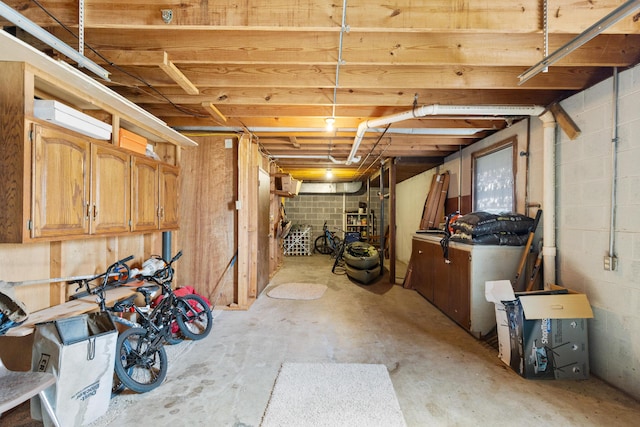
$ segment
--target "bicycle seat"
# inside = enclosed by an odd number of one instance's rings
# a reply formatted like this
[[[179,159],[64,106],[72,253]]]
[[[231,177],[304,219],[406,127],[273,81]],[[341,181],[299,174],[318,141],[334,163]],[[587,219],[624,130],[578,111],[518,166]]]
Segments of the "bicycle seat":
[[[127,311],[128,308],[134,305],[135,295],[133,295],[123,300],[115,302],[112,308],[113,312],[122,312]]]
[[[148,298],[156,292],[158,291],[159,287],[158,285],[144,285],[146,286],[141,286],[137,288],[136,287],[136,291],[141,293],[144,295],[145,299]]]

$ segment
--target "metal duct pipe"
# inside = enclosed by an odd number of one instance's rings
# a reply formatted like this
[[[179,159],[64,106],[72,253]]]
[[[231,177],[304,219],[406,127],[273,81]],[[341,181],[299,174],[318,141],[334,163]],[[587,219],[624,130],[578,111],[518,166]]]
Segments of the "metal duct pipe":
[[[555,148],[556,126],[556,122],[552,113],[548,111],[539,117],[543,124],[543,177],[544,181],[543,190],[543,254],[544,276],[543,285],[544,289],[549,289],[551,284],[556,284],[556,255],[557,251],[556,246],[555,217],[556,205],[555,201],[556,191],[555,192],[556,178],[555,170],[556,164]]]
[[[490,116],[538,116],[544,112],[546,108],[539,106],[499,106],[467,105],[442,105],[435,104],[418,107],[408,111],[361,122],[358,126],[351,151],[345,164],[350,165],[354,160],[360,144],[367,130],[371,128],[379,127],[398,122],[432,115],[471,116],[477,115]]]

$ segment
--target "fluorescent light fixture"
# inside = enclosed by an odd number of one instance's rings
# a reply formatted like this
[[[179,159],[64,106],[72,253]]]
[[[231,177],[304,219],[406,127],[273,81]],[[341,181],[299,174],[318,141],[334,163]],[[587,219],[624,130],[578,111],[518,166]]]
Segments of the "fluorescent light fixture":
[[[84,67],[105,80],[109,81],[109,72],[81,54],[62,41],[22,15],[4,3],[0,1],[0,15],[33,36],[77,63],[79,67]]]
[[[522,84],[538,74],[545,71],[548,67],[558,61],[598,35],[607,29],[635,11],[640,7],[640,0],[629,0],[594,24],[575,38],[518,76],[520,80],[518,85]]]

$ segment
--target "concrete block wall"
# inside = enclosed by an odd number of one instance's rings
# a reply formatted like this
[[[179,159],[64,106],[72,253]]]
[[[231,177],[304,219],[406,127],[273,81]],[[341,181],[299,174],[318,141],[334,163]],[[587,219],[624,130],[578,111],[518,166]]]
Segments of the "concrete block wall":
[[[640,66],[619,74],[618,162],[615,177],[617,183],[615,213],[614,253],[617,257],[617,268],[613,271],[604,270],[604,257],[609,253],[612,183],[614,176],[612,161],[612,145],[613,79],[609,79],[560,103],[581,129],[581,135],[572,141],[560,131],[556,151],[558,280],[562,285],[586,293],[596,316],[589,323],[589,339],[591,372],[615,386],[640,399],[640,292]]]
[[[367,203],[367,193],[360,195],[329,194],[325,195],[315,194],[301,194],[293,198],[285,200],[285,208],[287,217],[294,225],[298,224],[311,225],[314,238],[322,233],[322,228],[325,220],[330,231],[340,231],[339,236],[343,238],[344,216],[344,211],[357,211],[360,202]],[[378,188],[371,188],[371,208],[376,216],[378,226],[376,227],[380,230],[379,224],[380,212],[380,203],[377,196]],[[388,218],[384,221],[388,223]]]

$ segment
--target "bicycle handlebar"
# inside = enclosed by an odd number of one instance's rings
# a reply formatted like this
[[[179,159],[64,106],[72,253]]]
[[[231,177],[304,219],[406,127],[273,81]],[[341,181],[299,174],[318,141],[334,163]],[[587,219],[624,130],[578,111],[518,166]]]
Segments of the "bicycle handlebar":
[[[79,285],[76,291],[80,290],[84,286],[89,294],[97,294],[102,291],[106,287],[111,276],[121,276],[122,272],[117,272],[118,267],[124,267],[126,272],[125,277],[128,278],[129,268],[126,263],[135,257],[132,255],[117,261],[109,266],[104,272],[91,277],[76,281]],[[103,278],[102,284],[91,288],[89,283],[99,278]],[[117,282],[121,282],[120,277]]]

